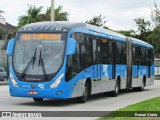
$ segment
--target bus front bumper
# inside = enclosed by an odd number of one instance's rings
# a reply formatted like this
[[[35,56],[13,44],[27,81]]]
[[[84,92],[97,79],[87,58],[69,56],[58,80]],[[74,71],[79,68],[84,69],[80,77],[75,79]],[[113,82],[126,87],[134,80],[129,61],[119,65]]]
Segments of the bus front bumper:
[[[32,89],[26,89],[19,87],[15,87],[10,81],[9,83],[9,87],[10,95],[14,97],[22,97],[37,98],[45,98],[60,99],[67,99],[71,98],[71,93],[72,95],[73,88],[70,88],[66,89],[66,87],[55,88],[43,89],[38,89],[34,88],[36,89],[30,88]]]

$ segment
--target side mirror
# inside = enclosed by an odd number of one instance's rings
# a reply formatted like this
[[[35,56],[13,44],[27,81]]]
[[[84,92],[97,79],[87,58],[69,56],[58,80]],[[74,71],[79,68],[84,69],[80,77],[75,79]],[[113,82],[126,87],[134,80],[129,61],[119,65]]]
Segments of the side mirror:
[[[15,38],[14,38],[10,40],[9,40],[7,48],[7,54],[8,56],[12,56],[14,44],[15,42]]]
[[[75,53],[76,51],[76,44],[77,44],[76,40],[72,39],[74,38],[69,38],[67,44],[67,48],[66,55],[71,55]]]

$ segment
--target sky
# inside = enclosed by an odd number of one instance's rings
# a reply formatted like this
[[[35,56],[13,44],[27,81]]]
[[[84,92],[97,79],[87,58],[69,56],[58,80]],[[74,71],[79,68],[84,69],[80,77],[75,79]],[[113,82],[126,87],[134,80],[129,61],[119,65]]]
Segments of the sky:
[[[57,9],[57,6],[62,5],[63,7],[63,11],[67,11],[69,14],[69,21],[76,22],[85,22],[89,20],[95,16],[100,15],[100,14],[106,18],[107,22],[105,25],[114,30],[137,30],[136,24],[133,20],[137,18],[142,17],[146,20],[152,21],[151,20],[151,11],[154,7],[154,1],[156,2],[159,7],[160,5],[160,0],[55,0],[55,6]],[[9,23],[16,26],[18,24],[18,20],[19,16],[24,15],[25,15],[29,5],[43,6],[43,11],[41,12],[45,12],[46,8],[51,6],[51,0],[0,0],[0,10],[6,11],[3,15],[8,23]]]

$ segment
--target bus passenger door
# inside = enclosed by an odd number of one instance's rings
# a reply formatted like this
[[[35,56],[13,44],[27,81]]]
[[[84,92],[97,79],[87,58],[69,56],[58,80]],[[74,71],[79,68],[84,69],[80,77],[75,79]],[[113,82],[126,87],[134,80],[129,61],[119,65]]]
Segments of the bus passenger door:
[[[98,81],[101,80],[101,60],[100,45],[100,40],[98,39],[93,39],[93,60],[94,64],[93,73],[93,77],[94,81]]]
[[[94,38],[93,40],[92,38],[93,48],[93,64],[94,62],[93,69],[93,82],[92,93],[94,94],[102,92],[101,91],[101,59],[100,55],[101,57],[100,48],[100,39],[98,38]]]

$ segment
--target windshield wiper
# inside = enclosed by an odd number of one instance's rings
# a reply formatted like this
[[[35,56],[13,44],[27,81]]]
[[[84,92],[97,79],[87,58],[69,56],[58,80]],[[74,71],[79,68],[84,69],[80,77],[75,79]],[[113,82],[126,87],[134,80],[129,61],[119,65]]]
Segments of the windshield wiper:
[[[39,66],[42,65],[42,68],[43,74],[46,80],[48,80],[48,77],[46,73],[46,69],[45,68],[43,59],[44,55],[43,56],[42,58],[42,47],[41,49],[39,59]]]
[[[34,66],[34,65],[36,58],[37,47],[36,47],[33,57],[32,57],[24,69],[20,77],[23,78],[27,75],[26,74],[30,68],[32,62],[33,68]]]

